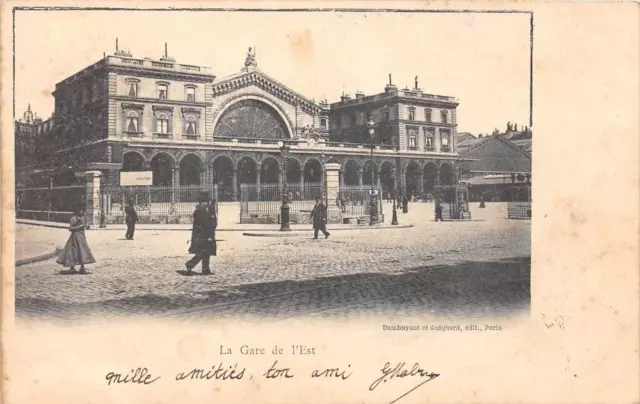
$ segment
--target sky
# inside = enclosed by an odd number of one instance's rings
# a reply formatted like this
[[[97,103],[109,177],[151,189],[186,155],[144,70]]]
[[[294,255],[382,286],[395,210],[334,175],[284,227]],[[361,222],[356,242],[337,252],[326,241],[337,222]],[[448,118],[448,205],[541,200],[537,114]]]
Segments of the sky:
[[[391,72],[394,84],[401,88],[414,86],[414,78],[418,75],[419,85],[426,93],[458,97],[458,132],[491,133],[495,128],[504,129],[507,121],[529,125],[529,16],[525,14],[406,13],[284,12],[156,11],[16,11],[16,44],[16,116],[21,117],[29,102],[38,116],[47,117],[53,112],[55,84],[114,51],[117,37],[121,49],[129,50],[134,57],[158,59],[164,52],[164,43],[168,42],[168,53],[180,63],[212,67],[211,72],[219,78],[240,72],[249,47],[256,47],[258,66],[263,72],[310,99],[337,102],[343,91],[352,95],[359,90],[368,95],[383,92]]]

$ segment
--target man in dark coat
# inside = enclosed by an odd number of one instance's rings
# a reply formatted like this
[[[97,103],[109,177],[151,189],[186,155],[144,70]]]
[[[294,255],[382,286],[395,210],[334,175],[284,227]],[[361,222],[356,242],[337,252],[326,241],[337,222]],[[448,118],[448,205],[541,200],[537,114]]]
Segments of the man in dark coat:
[[[316,199],[316,204],[311,212],[311,217],[313,221],[314,235],[314,239],[318,239],[318,232],[322,231],[326,238],[328,238],[330,234],[326,229],[327,208],[322,201],[322,198],[318,197]]]
[[[125,208],[125,220],[127,227],[127,231],[125,237],[128,240],[133,240],[135,229],[135,225],[138,221],[138,217],[132,202],[133,201],[129,200],[128,204]]]
[[[215,233],[217,226],[217,214],[215,205],[210,204],[210,198],[208,193],[201,193],[199,197],[199,204],[196,208],[193,215],[193,224],[191,240],[191,245],[189,249],[189,253],[195,254],[193,258],[186,262],[185,266],[189,272],[202,260],[202,274],[208,274],[212,273],[209,267],[210,256],[216,256],[217,252]]]
[[[443,208],[440,202],[440,200],[439,199],[436,203],[435,208],[435,220],[438,221],[438,220],[443,221],[443,215],[442,217]]]

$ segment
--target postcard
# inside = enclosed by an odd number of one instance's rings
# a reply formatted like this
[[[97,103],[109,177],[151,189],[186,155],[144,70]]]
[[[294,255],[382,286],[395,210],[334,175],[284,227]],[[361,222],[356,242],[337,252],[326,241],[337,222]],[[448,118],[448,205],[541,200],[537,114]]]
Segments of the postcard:
[[[457,403],[639,403],[638,253],[639,47],[640,43],[637,3],[457,2],[8,2],[2,3],[2,402],[7,403]]]

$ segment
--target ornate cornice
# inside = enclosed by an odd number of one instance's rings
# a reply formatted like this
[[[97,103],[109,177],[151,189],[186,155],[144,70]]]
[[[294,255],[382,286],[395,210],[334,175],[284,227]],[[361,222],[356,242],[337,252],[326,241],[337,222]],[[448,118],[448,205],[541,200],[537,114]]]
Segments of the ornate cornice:
[[[181,109],[181,113],[183,117],[188,114],[194,114],[198,116],[199,119],[201,115],[201,109],[196,108],[182,107]]]
[[[122,110],[136,110],[142,112],[144,109],[144,104],[128,103],[122,103],[121,106]]]
[[[160,100],[157,98],[152,98],[132,97],[120,95],[112,95],[108,98],[118,101],[130,102],[132,101],[150,103],[157,103],[161,102],[162,104],[171,105],[179,105],[193,107],[204,107],[211,106],[213,103],[199,102],[192,102],[168,99],[164,100]]]
[[[255,71],[228,78],[213,84],[212,89],[214,97],[220,95],[228,93],[251,85],[255,85],[273,95],[293,105],[298,106],[304,111],[312,115],[320,114],[323,110],[322,108],[306,98],[290,89],[283,84],[273,79],[258,71]]]
[[[167,112],[172,113],[174,112],[174,108],[172,106],[156,105],[152,105],[152,109],[154,113],[157,111]]]

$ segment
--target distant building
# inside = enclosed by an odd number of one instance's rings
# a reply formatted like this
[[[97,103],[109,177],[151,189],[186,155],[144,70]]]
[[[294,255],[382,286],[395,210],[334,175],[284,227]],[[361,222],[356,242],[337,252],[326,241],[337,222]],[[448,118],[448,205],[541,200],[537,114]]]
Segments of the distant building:
[[[462,172],[461,178],[469,187],[470,200],[477,201],[482,195],[486,201],[527,201],[530,197],[532,155],[529,150],[531,150],[531,132],[528,128],[522,132],[508,131],[504,134],[498,133],[491,135],[480,135],[476,138],[471,135],[457,144],[460,155],[465,161]],[[509,138],[519,140],[521,144],[517,144]]]

